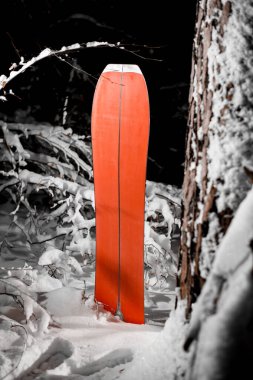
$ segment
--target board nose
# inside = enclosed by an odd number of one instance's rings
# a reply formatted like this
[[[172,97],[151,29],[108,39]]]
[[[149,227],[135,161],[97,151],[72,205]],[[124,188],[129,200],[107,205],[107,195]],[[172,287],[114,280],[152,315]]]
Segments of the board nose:
[[[108,64],[103,71],[103,73],[108,72],[132,72],[140,74],[142,74],[142,73],[138,65],[132,64]]]

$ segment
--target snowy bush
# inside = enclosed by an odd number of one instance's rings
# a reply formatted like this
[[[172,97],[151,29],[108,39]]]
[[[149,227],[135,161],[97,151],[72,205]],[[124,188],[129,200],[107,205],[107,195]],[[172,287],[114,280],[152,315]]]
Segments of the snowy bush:
[[[16,233],[17,228],[20,232],[19,245],[30,245],[32,256],[34,251],[32,247],[36,246],[43,250],[46,244],[58,245],[59,240],[61,245],[71,244],[75,240],[76,236],[85,237],[89,234],[89,230],[94,224],[94,199],[90,181],[92,176],[91,159],[91,146],[84,141],[84,137],[80,137],[73,133],[71,129],[67,129],[45,125],[8,124],[1,121],[0,125],[3,138],[0,143],[1,155],[1,190],[4,203],[2,210],[3,214],[9,215],[8,220],[7,232],[1,242],[1,253],[11,254],[12,244],[9,237]],[[91,253],[88,248],[81,253]],[[92,220],[86,220],[86,216]],[[74,259],[71,264],[73,268]]]
[[[1,206],[0,245],[0,311],[4,316],[1,334],[15,339],[17,334],[12,331],[14,324],[20,336],[23,327],[25,338],[22,350],[35,339],[41,339],[50,326],[61,326],[53,320],[54,316],[79,314],[85,301],[89,310],[96,309],[91,296],[94,290],[95,254],[95,213],[91,145],[90,136],[78,135],[66,124],[66,109],[64,109],[61,127],[37,122],[23,123],[0,120],[0,202]],[[173,187],[147,181],[146,196],[144,260],[145,268],[145,286],[147,293],[151,290],[159,292],[168,290],[175,295],[181,204],[181,192]],[[28,69],[36,62],[53,54],[62,54],[74,49],[79,49],[80,45],[73,45],[56,52],[46,49],[38,56],[26,63],[22,60],[18,65],[12,65],[10,75],[0,77],[0,89],[3,93],[2,101],[6,100],[7,92],[6,88],[13,79]],[[0,356],[0,362],[4,363],[1,375],[8,376],[18,366],[19,362],[13,367],[6,355]],[[97,317],[106,322],[110,317],[103,310],[96,313]],[[95,311],[91,311],[91,321]],[[20,352],[20,359],[24,353]]]
[[[145,225],[145,247],[144,251],[145,273],[145,286],[160,289],[167,288],[171,290],[175,290],[176,277],[178,262],[178,247],[173,246],[173,240],[179,242],[179,233],[181,210],[181,206],[180,191],[174,187],[169,185],[157,184],[147,181],[146,190],[146,202]]]

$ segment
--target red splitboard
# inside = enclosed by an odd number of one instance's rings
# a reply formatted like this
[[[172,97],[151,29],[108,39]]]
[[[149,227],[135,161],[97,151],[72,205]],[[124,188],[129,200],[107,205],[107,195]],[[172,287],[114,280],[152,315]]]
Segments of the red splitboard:
[[[138,66],[117,64],[107,66],[99,79],[94,96],[92,114],[92,138],[96,215],[96,266],[95,299],[104,304],[105,308],[115,313],[119,308],[123,316],[123,321],[142,324],[144,320],[144,221],[146,166],[149,132],[149,107],[148,94],[145,80]]]

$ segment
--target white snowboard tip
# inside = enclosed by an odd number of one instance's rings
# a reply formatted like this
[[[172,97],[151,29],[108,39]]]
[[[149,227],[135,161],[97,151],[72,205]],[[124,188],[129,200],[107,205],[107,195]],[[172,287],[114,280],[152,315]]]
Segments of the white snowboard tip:
[[[130,64],[108,64],[105,68],[103,72],[103,73],[108,72],[132,72],[140,74],[142,74],[141,70],[140,70],[139,66]]]

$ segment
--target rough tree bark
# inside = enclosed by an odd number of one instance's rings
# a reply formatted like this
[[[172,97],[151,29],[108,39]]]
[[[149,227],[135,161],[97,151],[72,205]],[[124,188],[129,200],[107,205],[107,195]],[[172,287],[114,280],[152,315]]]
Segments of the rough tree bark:
[[[181,266],[180,285],[182,298],[187,300],[187,315],[191,309],[191,304],[195,301],[212,266],[215,252],[233,217],[234,213],[250,187],[248,174],[252,174],[253,106],[253,74],[252,70],[253,54],[253,28],[252,24],[253,2],[249,0],[239,2],[235,0],[200,0],[197,4],[197,11],[192,60],[191,86],[189,98],[189,110],[188,131],[184,182],[183,187],[184,207],[181,242]]]

